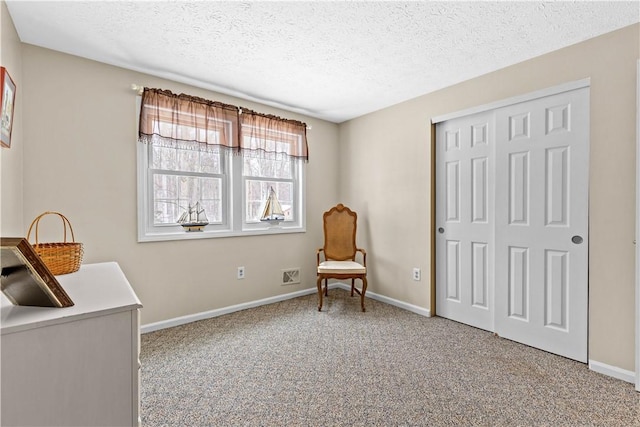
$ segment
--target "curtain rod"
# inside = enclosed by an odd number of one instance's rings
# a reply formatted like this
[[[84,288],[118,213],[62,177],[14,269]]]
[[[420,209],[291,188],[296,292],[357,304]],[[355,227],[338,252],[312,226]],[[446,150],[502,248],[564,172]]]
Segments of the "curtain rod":
[[[132,84],[131,85],[131,90],[136,91],[137,93],[137,95],[142,95],[144,88],[145,87],[134,83]]]
[[[131,83],[131,90],[136,91],[137,93],[137,95],[142,95],[144,90],[144,86],[133,83],[132,85]],[[311,126],[307,125],[307,130],[311,130],[312,128]],[[241,107],[237,107],[239,108],[239,113],[242,114],[242,109]]]

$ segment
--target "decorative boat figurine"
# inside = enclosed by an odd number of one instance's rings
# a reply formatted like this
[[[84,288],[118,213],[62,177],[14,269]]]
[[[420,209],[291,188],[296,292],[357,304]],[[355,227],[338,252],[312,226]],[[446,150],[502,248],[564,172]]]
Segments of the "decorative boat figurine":
[[[177,221],[186,231],[191,232],[198,231],[202,231],[208,223],[208,219],[206,216],[204,208],[203,209],[198,201],[193,206],[189,204],[187,209],[183,213]]]
[[[284,221],[285,217],[282,207],[277,198],[273,187],[270,187],[269,195],[266,201],[264,210],[260,219],[260,221],[268,222],[270,224],[274,225],[278,224],[282,221]]]

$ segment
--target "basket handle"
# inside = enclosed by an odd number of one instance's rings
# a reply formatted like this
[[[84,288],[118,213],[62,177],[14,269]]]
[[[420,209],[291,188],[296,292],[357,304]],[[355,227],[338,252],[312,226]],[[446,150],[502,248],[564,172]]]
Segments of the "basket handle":
[[[35,218],[32,222],[28,230],[27,236],[27,240],[29,240],[32,229],[35,223],[35,244],[37,245],[39,241],[38,236],[39,221],[45,216],[50,214],[57,215],[61,218],[63,224],[64,230],[64,243],[67,243],[67,224],[71,234],[71,238],[73,243],[75,243],[75,238],[73,230],[70,221],[62,214],[58,212],[52,211],[46,211]]]

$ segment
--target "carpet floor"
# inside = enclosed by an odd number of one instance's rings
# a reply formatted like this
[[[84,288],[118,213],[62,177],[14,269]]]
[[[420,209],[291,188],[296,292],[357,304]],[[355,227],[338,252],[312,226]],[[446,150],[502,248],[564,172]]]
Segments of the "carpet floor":
[[[491,333],[438,317],[427,318],[378,301],[367,299],[367,313],[359,311],[359,297],[351,297],[343,289],[331,289],[321,312],[317,312],[317,298],[314,294],[142,335],[141,341],[141,410],[143,426],[640,426],[640,395],[631,384],[590,371],[586,365],[498,337]]]

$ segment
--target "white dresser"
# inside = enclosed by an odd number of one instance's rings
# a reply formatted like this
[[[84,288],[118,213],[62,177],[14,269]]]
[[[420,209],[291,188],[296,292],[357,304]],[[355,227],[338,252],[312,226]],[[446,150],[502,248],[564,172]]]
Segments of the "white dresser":
[[[0,425],[5,426],[136,426],[140,424],[139,412],[139,351],[140,347],[139,310],[142,306],[118,264],[113,262],[83,265],[77,273],[55,276],[76,305],[66,308],[53,308],[14,306],[1,295],[0,340]]]

